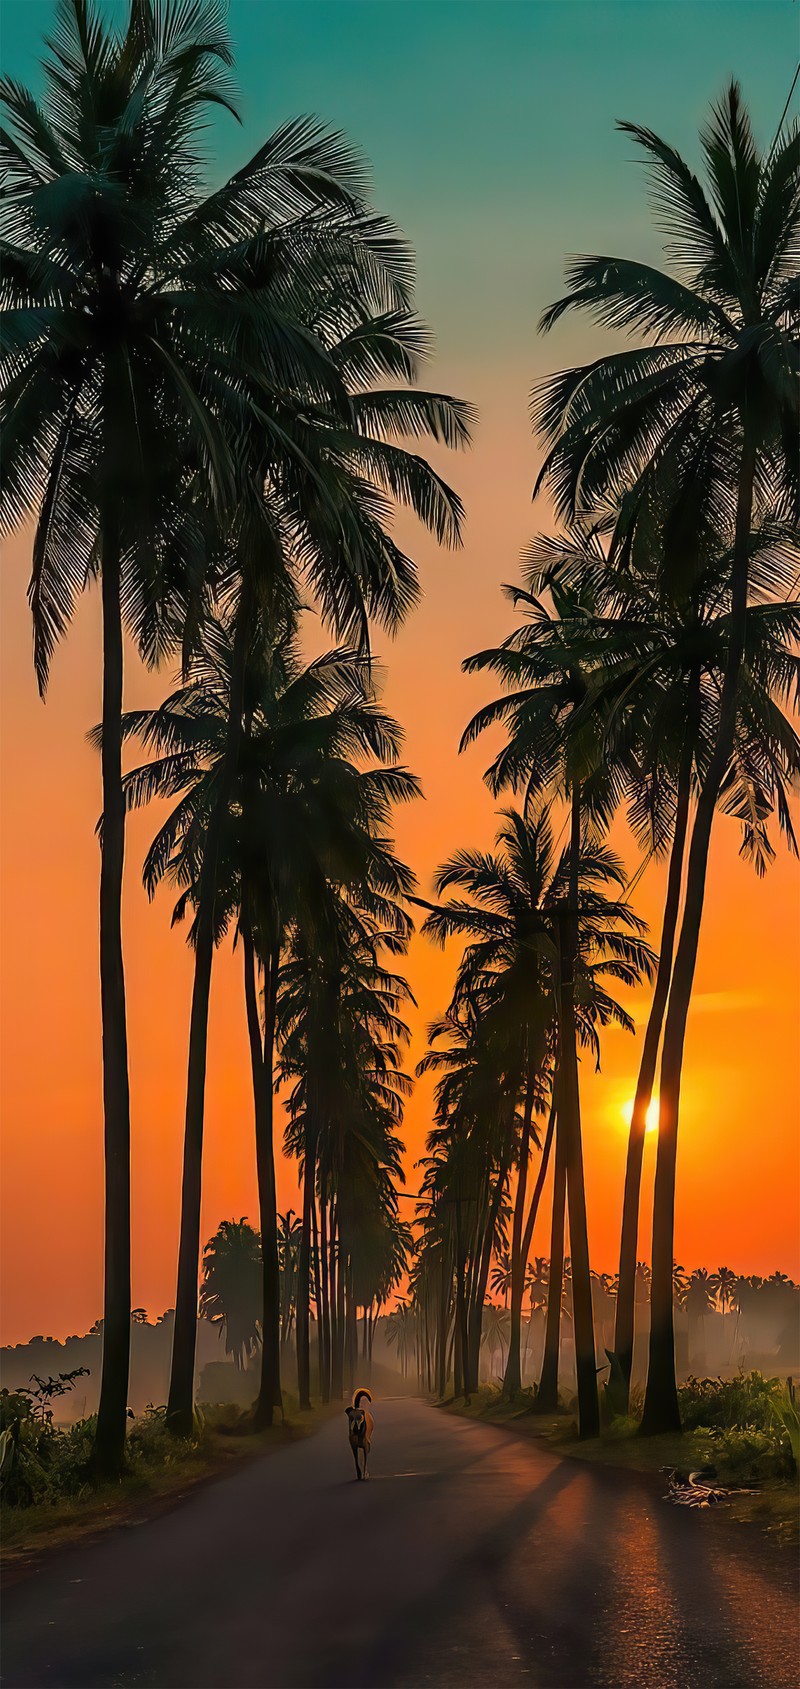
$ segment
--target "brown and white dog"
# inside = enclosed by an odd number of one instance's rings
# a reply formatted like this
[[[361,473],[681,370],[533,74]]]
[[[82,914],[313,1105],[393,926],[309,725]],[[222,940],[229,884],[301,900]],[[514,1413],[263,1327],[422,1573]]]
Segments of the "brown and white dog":
[[[349,1423],[349,1442],[353,1452],[358,1480],[367,1479],[367,1465],[374,1425],[374,1419],[369,1410],[361,1406],[362,1399],[373,1402],[369,1389],[359,1388],[354,1393],[352,1404],[345,1410]],[[359,1450],[363,1455],[363,1474],[359,1462]]]

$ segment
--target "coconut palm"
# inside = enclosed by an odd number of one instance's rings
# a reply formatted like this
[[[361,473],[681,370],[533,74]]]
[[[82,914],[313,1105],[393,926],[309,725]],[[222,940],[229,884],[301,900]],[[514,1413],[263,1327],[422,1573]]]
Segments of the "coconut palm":
[[[489,1360],[490,1378],[494,1373],[494,1356],[499,1348],[502,1367],[505,1348],[508,1342],[510,1329],[510,1316],[507,1309],[498,1307],[488,1302],[483,1309],[482,1340],[489,1352]]]
[[[343,649],[304,665],[300,656],[293,609],[284,609],[270,641],[250,656],[243,687],[243,726],[237,769],[218,843],[214,939],[219,942],[231,923],[241,933],[257,1134],[257,1159],[265,1283],[262,1382],[256,1419],[267,1422],[280,1399],[279,1344],[279,1287],[272,1132],[272,1074],[278,970],[284,935],[291,920],[318,926],[330,877],[348,885],[373,875],[376,895],[405,886],[404,874],[380,845],[380,830],[394,800],[416,795],[415,781],[400,767],[358,768],[359,758],[397,760],[399,729],[378,707],[367,659]],[[145,861],[144,882],[151,896],[165,877],[180,890],[174,919],[195,908],[190,937],[196,952],[209,819],[230,776],[226,766],[235,638],[229,622],[210,618],[186,678],[158,710],[127,713],[123,723],[125,737],[138,736],[154,755],[125,779],[126,800],[134,808],[157,796],[178,799],[156,836]],[[170,1395],[177,1420],[183,1367],[176,1334]],[[257,967],[263,974],[264,1025],[260,1017]],[[194,1323],[191,1330],[192,1374],[194,1365]]]
[[[223,1221],[204,1248],[202,1280],[200,1290],[200,1308],[202,1315],[224,1332],[226,1353],[232,1357],[237,1368],[243,1369],[255,1353],[259,1342],[262,1315],[261,1282],[261,1242],[259,1234],[244,1217],[238,1220]]]
[[[461,851],[437,872],[436,890],[440,895],[455,886],[469,893],[472,901],[464,910],[451,902],[428,915],[424,930],[440,942],[453,932],[466,932],[474,939],[460,969],[457,992],[480,990],[492,997],[491,1013],[507,1032],[506,1064],[512,1085],[515,1072],[522,1116],[516,1150],[518,1171],[507,1285],[496,1268],[491,1287],[504,1294],[511,1292],[508,1393],[519,1390],[521,1315],[525,1268],[549,1151],[549,1135],[540,1178],[529,1213],[526,1209],[527,1181],[531,1142],[539,1142],[533,1114],[547,1105],[549,1090],[549,1032],[552,1015],[547,964],[543,954],[551,943],[540,905],[552,867],[552,843],[546,816],[532,827],[516,812],[508,811],[499,835],[497,855]]]
[[[511,1317],[506,1392],[521,1388],[520,1339],[525,1270],[557,1115],[550,1096],[558,1022],[556,1003],[559,911],[570,872],[568,853],[556,857],[548,811],[535,818],[506,810],[494,854],[461,850],[437,872],[436,888],[440,895],[455,888],[467,894],[469,901],[451,899],[430,909],[423,930],[440,942],[455,933],[470,940],[460,963],[454,1007],[462,997],[479,1004],[483,1030],[502,1029],[487,1049],[495,1064],[501,1056],[510,1093],[521,1107],[511,1141],[516,1148],[519,1166],[511,1250]],[[579,908],[575,998],[576,1034],[581,1043],[599,1053],[598,1030],[613,1020],[630,1028],[630,1021],[604,988],[605,976],[633,982],[652,968],[651,954],[640,938],[641,924],[628,905],[606,894],[606,886],[619,887],[623,879],[621,864],[608,852],[596,847],[582,854],[578,879]],[[534,1110],[549,1109],[548,1126],[536,1188],[526,1214],[526,1181]]]
[[[120,916],[124,839],[120,728],[123,687],[123,623],[148,659],[158,658],[187,617],[193,625],[209,565],[208,518],[225,526],[236,502],[244,407],[256,404],[275,479],[309,483],[309,463],[283,423],[291,401],[336,407],[353,371],[386,367],[373,351],[378,334],[346,335],[338,368],[318,337],[288,311],[287,281],[330,299],[360,273],[367,293],[380,293],[394,370],[413,360],[419,337],[393,336],[392,311],[407,302],[408,255],[391,230],[364,211],[362,165],[344,139],[309,121],[286,125],[226,184],[205,196],[199,138],[210,106],[235,110],[229,79],[231,46],[215,3],[174,6],[163,0],[133,0],[121,30],[96,17],[87,0],[59,0],[41,104],[21,85],[7,81],[1,92],[11,127],[4,137],[3,390],[3,523],[8,529],[33,512],[37,518],[30,593],[37,675],[44,690],[54,645],[67,628],[81,587],[100,577],[103,630],[103,814],[100,943],[106,1169],[106,1318],[95,1458],[99,1470],[116,1471],[124,1455],[130,1301],[129,1099],[125,997]],[[327,523],[343,536],[339,489],[327,499]],[[407,599],[410,579],[384,549],[384,559]],[[411,461],[406,479],[411,499],[425,474]],[[401,478],[404,462],[383,465],[384,478]],[[198,1245],[191,1270],[191,1302],[196,1305]],[[350,542],[351,571],[368,577]],[[283,485],[283,508],[291,510],[297,494]],[[176,1318],[176,1333],[188,1298],[184,1284]],[[364,518],[376,530],[375,507]]]
[[[800,505],[800,415],[795,378],[800,307],[793,258],[800,218],[798,133],[779,134],[767,155],[760,152],[738,86],[732,83],[700,136],[708,179],[707,190],[676,151],[651,131],[629,123],[620,126],[645,153],[659,221],[669,241],[672,272],[609,257],[577,258],[568,269],[569,292],[546,312],[541,325],[548,330],[570,309],[586,309],[605,327],[631,331],[647,342],[553,377],[534,396],[534,416],[548,447],[539,482],[548,484],[560,514],[571,517],[625,500],[616,543],[622,556],[656,525],[660,536],[665,581],[690,581],[698,545],[709,526],[734,529],[730,571],[730,633],[717,721],[691,838],[684,910],[676,951],[664,1033],[653,1237],[653,1290],[649,1364],[643,1431],[675,1430],[680,1424],[676,1391],[671,1281],[676,1152],[683,1049],[701,923],[713,817],[734,744],[738,690],[745,653],[753,517],[766,506],[795,521]]]
[[[285,1147],[302,1162],[304,1246],[301,1250],[299,1304],[302,1310],[318,1198],[321,1224],[317,1288],[320,1352],[320,1380],[323,1399],[341,1392],[345,1358],[352,1370],[356,1357],[355,1309],[385,1300],[400,1278],[410,1238],[397,1216],[398,1198],[391,1179],[401,1178],[398,1131],[410,1083],[399,1064],[409,1034],[400,1012],[411,995],[405,979],[384,966],[381,953],[399,954],[406,947],[409,920],[389,890],[402,890],[402,872],[385,840],[378,837],[360,883],[345,891],[334,884],[319,902],[317,921],[311,930],[295,920],[282,969],[278,1002],[278,1029],[281,1077],[292,1082]],[[310,1381],[307,1323],[298,1321],[297,1338],[301,1400],[309,1399]]]
[[[235,545],[228,547],[228,573],[237,584],[227,750],[216,807],[211,811],[200,887],[187,1085],[186,1158],[191,1199],[184,1210],[179,1273],[182,1277],[181,1370],[176,1378],[172,1416],[176,1424],[188,1412],[191,1283],[197,1228],[209,998],[212,961],[218,838],[224,799],[230,795],[244,723],[244,675],[259,624],[258,605],[275,596],[275,573],[292,561],[337,632],[358,637],[366,648],[371,617],[393,630],[417,595],[415,567],[388,536],[387,523],[391,502],[408,505],[443,543],[458,544],[461,504],[422,458],[395,443],[398,434],[428,434],[453,446],[468,440],[469,409],[438,395],[375,386],[379,376],[415,376],[425,335],[387,276],[383,284],[394,308],[388,314],[377,309],[372,272],[361,285],[352,265],[344,278],[337,273],[332,297],[302,288],[295,304],[304,328],[317,336],[347,395],[343,414],[303,393],[299,417],[281,417],[282,430],[294,429],[305,471],[298,487],[276,478],[259,439],[253,444],[251,473],[260,492],[239,514]]]
[[[572,724],[578,735],[597,717],[603,725],[603,751],[620,769],[631,827],[647,857],[670,855],[657,975],[643,1045],[628,1142],[614,1349],[615,1406],[626,1412],[633,1350],[636,1251],[644,1138],[671,975],[692,791],[701,785],[713,741],[730,635],[729,597],[730,549],[722,536],[709,533],[690,588],[677,599],[666,596],[660,576],[660,559],[639,546],[625,568],[612,564],[597,533],[577,531],[554,539],[540,538],[530,549],[525,574],[527,588],[537,592],[557,584],[580,589],[589,581],[594,611],[582,614],[575,631],[591,664],[586,697]],[[736,730],[729,767],[720,794],[720,807],[742,822],[742,850],[762,873],[774,853],[767,828],[775,810],[791,849],[796,850],[787,793],[800,767],[800,743],[788,714],[797,683],[799,663],[792,648],[800,623],[797,604],[768,601],[779,587],[789,588],[798,563],[796,536],[772,522],[751,536],[752,589],[762,599],[748,607],[747,666],[740,679]]]
[[[605,829],[624,788],[625,764],[602,755],[602,724],[584,710],[596,657],[584,640],[584,628],[595,612],[593,585],[588,577],[579,585],[550,582],[551,608],[532,590],[514,587],[509,593],[525,618],[500,647],[489,648],[468,659],[463,667],[471,671],[488,669],[501,676],[506,693],[476,713],[461,741],[464,747],[491,725],[503,723],[508,739],[485,776],[494,792],[508,785],[525,791],[527,806],[539,802],[547,790],[562,796],[568,806],[569,843],[560,907],[554,914],[554,935],[558,964],[557,1071],[557,1110],[566,1175],[573,1256],[578,1377],[584,1433],[593,1436],[599,1427],[578,1077],[576,1002],[580,861],[591,837]],[[561,1165],[556,1147],[556,1191],[560,1190]],[[558,1262],[557,1237],[550,1254]]]
[[[297,1312],[298,1268],[299,1249],[302,1231],[302,1221],[290,1208],[286,1214],[277,1216],[277,1243],[281,1293],[280,1298],[280,1340],[283,1345],[287,1344],[291,1331],[291,1326]]]
[[[519,1038],[503,1014],[501,996],[493,991],[492,983],[469,964],[458,979],[449,1012],[428,1028],[429,1049],[417,1067],[418,1074],[437,1072],[434,1127],[428,1136],[421,1191],[426,1202],[428,1239],[441,1247],[442,1295],[449,1281],[454,1291],[454,1373],[456,1393],[468,1398],[478,1385],[482,1316],[492,1258],[506,1247],[508,1179],[521,1128]],[[448,905],[435,910],[427,904],[433,935],[444,940],[448,929]]]
[[[386,1334],[389,1347],[396,1347],[402,1377],[406,1378],[408,1374],[408,1365],[414,1334],[414,1312],[405,1300],[399,1300],[388,1317]]]

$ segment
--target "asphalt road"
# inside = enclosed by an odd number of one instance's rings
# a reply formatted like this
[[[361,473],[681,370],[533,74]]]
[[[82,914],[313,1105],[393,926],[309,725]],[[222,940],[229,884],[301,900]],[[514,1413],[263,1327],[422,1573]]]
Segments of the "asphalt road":
[[[191,1493],[172,1512],[45,1558],[41,1570],[9,1590],[3,1608],[3,1689],[51,1685],[92,1689],[413,1689],[425,1685],[503,1689],[519,1683],[544,1689],[796,1689],[799,1679],[795,1557],[718,1512],[698,1514],[663,1503],[657,1481],[561,1459],[521,1437],[441,1413],[412,1399],[377,1402],[371,1481],[356,1484],[343,1413],[314,1436]]]

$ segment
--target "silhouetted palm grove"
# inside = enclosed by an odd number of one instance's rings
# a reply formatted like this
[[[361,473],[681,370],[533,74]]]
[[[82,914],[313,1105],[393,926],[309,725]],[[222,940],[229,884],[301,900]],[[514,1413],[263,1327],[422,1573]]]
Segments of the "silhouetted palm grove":
[[[494,730],[487,784],[501,802],[494,850],[458,847],[426,900],[392,843],[394,807],[419,796],[398,725],[382,708],[372,638],[399,630],[419,596],[418,572],[391,532],[396,509],[406,506],[444,547],[461,543],[462,502],[423,455],[426,445],[467,448],[475,419],[469,404],[418,385],[430,336],[414,310],[414,258],[393,224],[371,207],[363,161],[346,138],[305,117],[282,127],[219,189],[207,190],[201,141],[211,111],[236,108],[222,7],[135,0],[121,31],[99,20],[88,0],[59,0],[40,104],[20,84],[4,82],[3,524],[35,518],[30,599],[40,690],[81,591],[97,582],[102,602],[100,961],[106,1187],[105,1303],[95,1469],[114,1473],[124,1460],[131,1324],[129,1080],[121,903],[127,811],[159,799],[159,824],[143,868],[149,895],[166,881],[194,954],[168,1423],[179,1435],[191,1429],[195,1388],[205,1087],[211,980],[216,949],[230,941],[240,955],[252,1085],[259,1216],[224,1223],[203,1254],[200,1304],[238,1365],[258,1365],[254,1426],[269,1424],[282,1401],[282,1361],[293,1346],[301,1404],[338,1396],[372,1346],[377,1316],[407,1283],[386,1328],[400,1365],[441,1395],[475,1390],[483,1357],[513,1395],[534,1370],[538,1407],[556,1406],[564,1334],[572,1345],[581,1435],[599,1428],[598,1371],[617,1411],[627,1409],[639,1315],[649,1302],[645,1432],[678,1428],[674,1308],[687,1310],[690,1356],[710,1308],[733,1326],[768,1289],[725,1270],[686,1278],[674,1265],[674,1193],[684,1046],[715,821],[740,827],[742,851],[763,874],[780,833],[795,852],[788,793],[800,773],[800,744],[792,718],[798,659],[798,136],[785,128],[761,151],[736,83],[711,111],[701,137],[704,182],[651,130],[621,124],[646,165],[667,268],[597,255],[571,261],[564,295],[542,315],[543,333],[579,310],[620,345],[539,384],[531,411],[555,522],[533,538],[509,597],[509,632],[463,665],[486,675],[491,698],[464,730],[464,746]],[[633,987],[652,991],[630,1129],[618,1274],[612,1282],[590,1267],[580,1074],[612,1023],[634,1031],[624,994]],[[399,1217],[410,985],[400,970],[419,907],[432,942],[458,944],[455,985],[420,1068],[436,1073],[435,1111],[414,1219]],[[657,951],[632,903],[632,879],[607,837],[621,815],[647,860],[669,862]],[[660,1107],[650,1263],[636,1263],[645,1117],[655,1094]],[[122,668],[134,657],[174,675],[159,709],[125,711]],[[301,1188],[297,1214],[277,1215],[275,1093]],[[310,609],[328,633],[330,649],[312,660],[303,645]]]

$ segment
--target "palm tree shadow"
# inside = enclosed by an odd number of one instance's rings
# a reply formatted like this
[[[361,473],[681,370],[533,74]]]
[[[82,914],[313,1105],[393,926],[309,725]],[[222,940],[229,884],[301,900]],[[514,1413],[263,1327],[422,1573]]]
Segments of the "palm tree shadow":
[[[443,1631],[449,1636],[457,1634],[465,1610],[469,1611],[469,1587],[477,1579],[485,1580],[487,1564],[499,1569],[517,1552],[521,1538],[532,1528],[576,1475],[566,1461],[553,1468],[529,1495],[480,1540],[478,1546],[450,1564],[444,1577],[418,1601],[411,1604],[402,1616],[402,1641],[398,1647],[396,1630],[390,1642],[382,1640],[356,1667],[351,1659],[333,1663],[327,1681],[331,1689],[374,1689],[374,1685],[406,1684],[422,1680],[416,1670],[417,1660],[430,1644],[435,1649],[437,1634]],[[441,1479],[449,1483],[454,1475],[451,1469]],[[474,1466],[474,1459],[465,1459],[465,1465]],[[429,1481],[439,1487],[434,1474]]]

